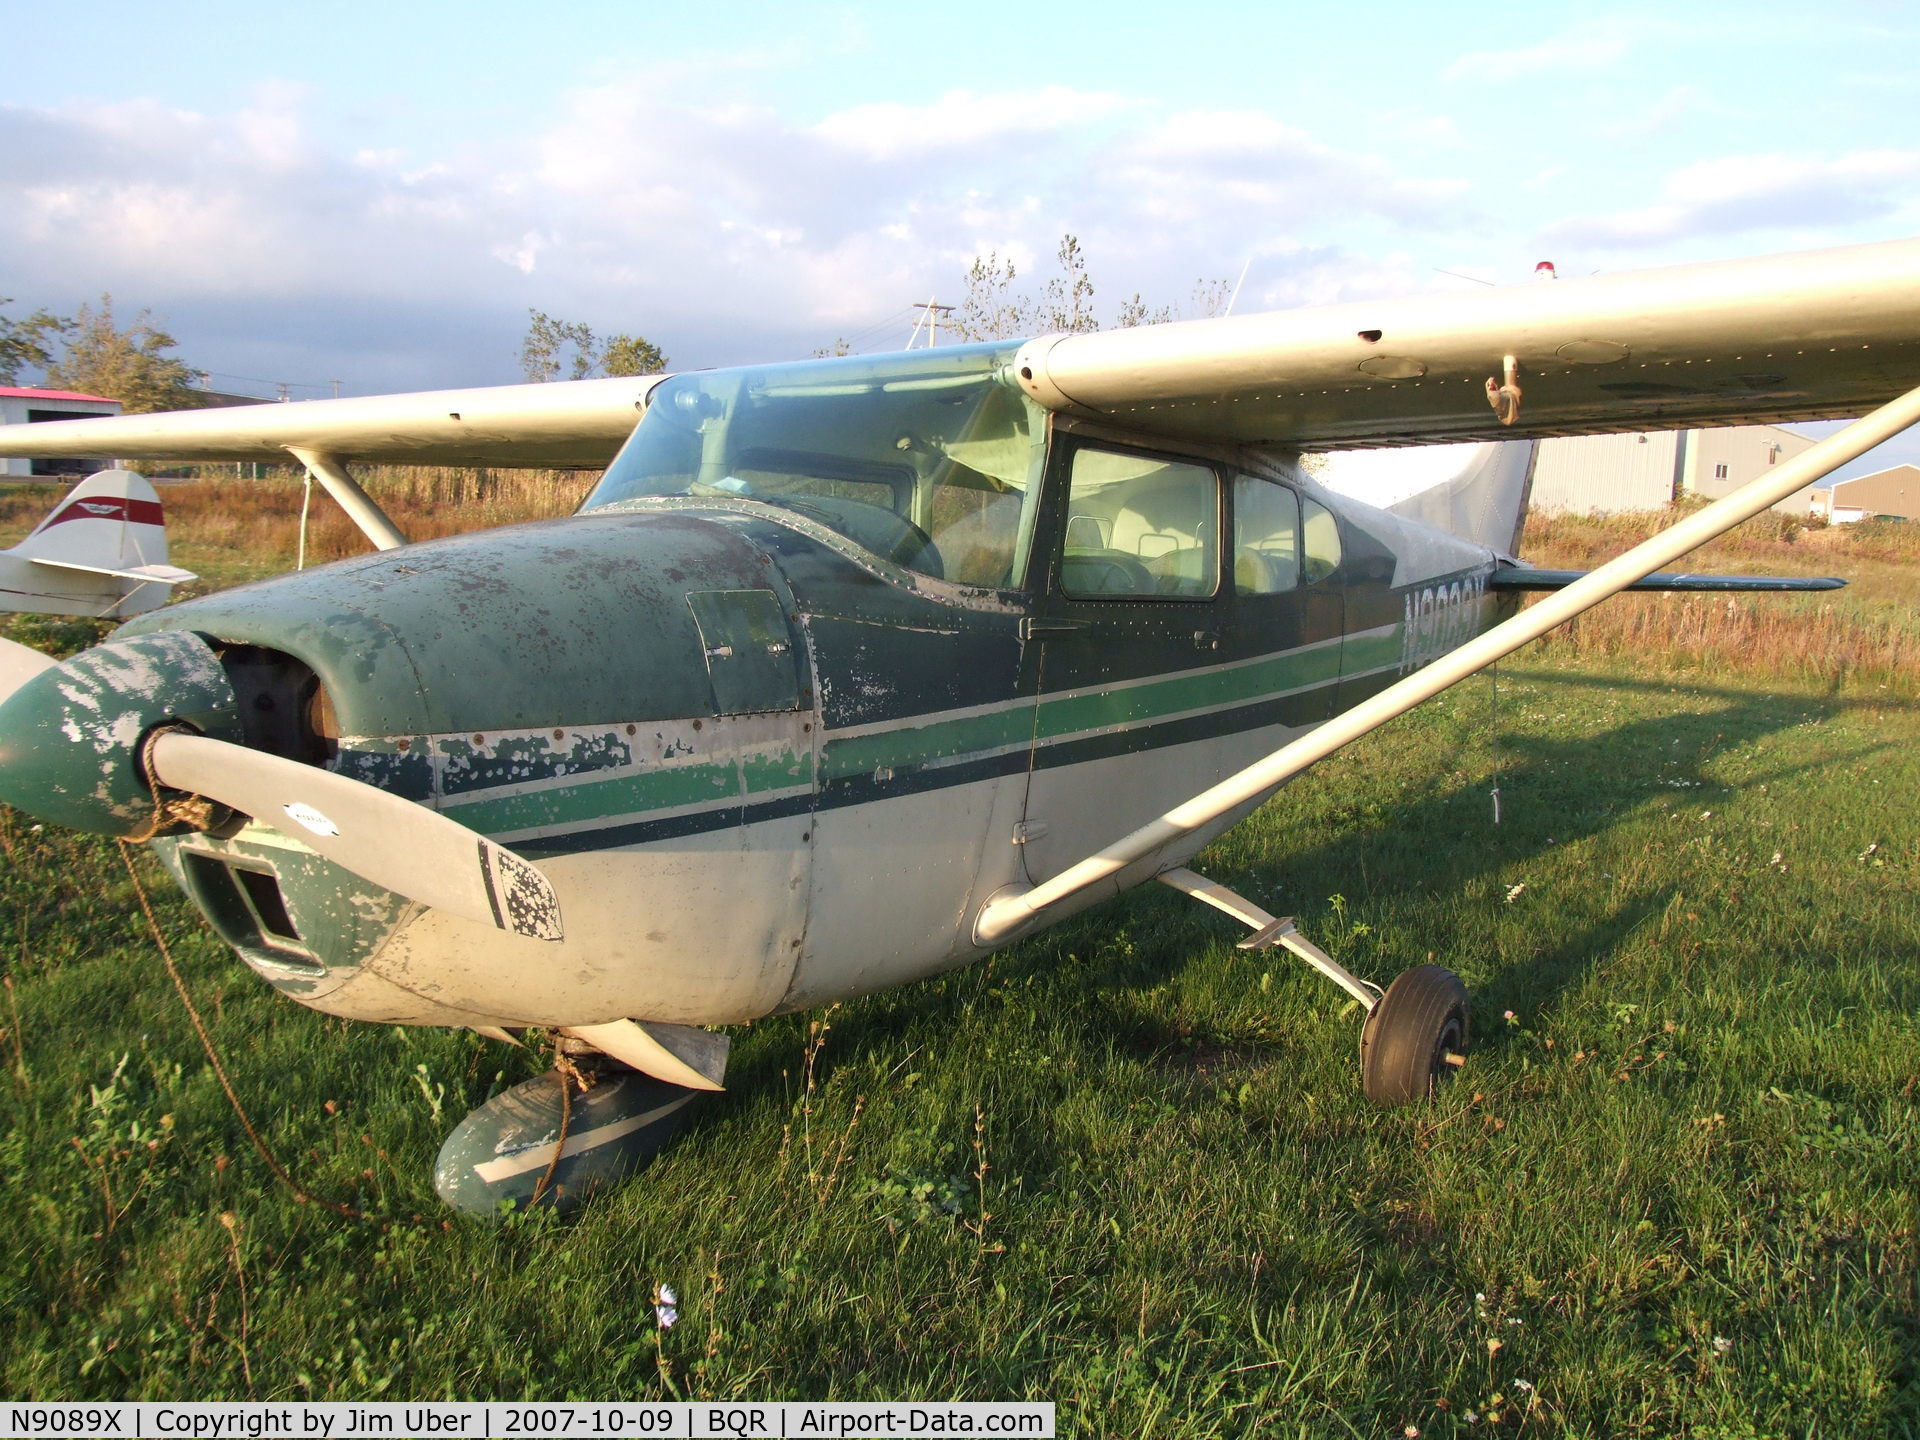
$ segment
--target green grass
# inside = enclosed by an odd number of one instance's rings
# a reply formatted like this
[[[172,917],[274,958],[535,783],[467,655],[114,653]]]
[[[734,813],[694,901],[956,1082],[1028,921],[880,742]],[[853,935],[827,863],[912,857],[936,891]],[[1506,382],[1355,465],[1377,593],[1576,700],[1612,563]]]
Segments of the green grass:
[[[963,973],[805,1016],[737,1031],[731,1093],[645,1175],[570,1223],[444,1219],[427,1180],[438,1139],[463,1110],[534,1063],[475,1036],[334,1022],[272,998],[144,862],[164,923],[255,1118],[303,1185],[379,1217],[359,1224],[291,1199],[255,1160],[192,1037],[110,846],[5,820],[0,896],[11,951],[0,1162],[12,1217],[3,1258],[5,1392],[16,1397],[1050,1397],[1068,1434],[1535,1434],[1749,1436],[1920,1435],[1913,1277],[1920,979],[1914,964],[1920,721],[1910,703],[1796,692],[1738,679],[1675,681],[1537,666],[1502,675],[1495,745],[1483,680],[1322,765],[1201,861],[1376,979],[1433,956],[1476,990],[1475,1053],[1459,1084],[1428,1110],[1378,1113],[1358,1094],[1355,1007],[1279,952],[1240,953],[1227,921],[1166,890],[1134,894]],[[679,1290],[682,1322],[661,1333],[647,1301],[657,1281]],[[1489,823],[1497,770],[1505,822]]]
[[[1430,957],[1461,972],[1477,995],[1473,1053],[1459,1083],[1428,1109],[1380,1113],[1359,1095],[1356,1006],[1280,952],[1242,953],[1225,917],[1153,886],[965,971],[835,1009],[738,1029],[728,1095],[643,1176],[566,1224],[532,1215],[499,1227],[446,1215],[427,1176],[439,1140],[464,1111],[539,1063],[474,1035],[341,1023],[281,1002],[238,963],[143,855],[162,923],[256,1122],[303,1186],[376,1217],[362,1224],[295,1201],[253,1156],[172,992],[114,848],[0,813],[0,1176],[11,1220],[0,1254],[0,1390],[13,1397],[493,1398],[1052,1398],[1065,1435],[1271,1435],[1920,1436],[1915,1193],[1920,1164],[1920,722],[1913,673],[1784,652],[1732,627],[1676,649],[1592,625],[1501,672],[1465,686],[1316,768],[1198,862],[1378,981]],[[1803,535],[1790,555],[1765,536],[1699,568],[1853,569],[1852,634],[1870,660],[1881,623],[1911,628],[1914,568],[1904,552]],[[1533,538],[1579,565],[1625,546],[1621,534],[1548,528]],[[182,526],[175,561],[238,579],[215,531]],[[88,642],[95,626],[16,618],[13,635],[58,650]],[[680,1292],[681,1323],[660,1332],[648,1299],[661,1281]]]

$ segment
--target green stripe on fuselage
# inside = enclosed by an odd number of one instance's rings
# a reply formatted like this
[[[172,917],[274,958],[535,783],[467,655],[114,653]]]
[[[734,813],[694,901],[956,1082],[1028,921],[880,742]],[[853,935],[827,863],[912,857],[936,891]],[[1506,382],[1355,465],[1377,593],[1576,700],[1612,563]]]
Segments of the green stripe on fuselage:
[[[1403,640],[1403,624],[1397,623],[1377,631],[1351,635],[1345,638],[1340,668],[1343,675],[1363,674],[1398,665],[1401,659]]]
[[[773,791],[809,787],[813,781],[812,755],[788,752],[776,757],[749,756],[744,762],[725,761],[682,765],[641,772],[598,773],[575,784],[491,799],[479,798],[446,807],[464,825],[490,835],[589,822],[613,817],[736,805]]]
[[[1171,716],[1231,707],[1336,681],[1342,672],[1342,646],[1337,642],[1306,647],[1235,666],[1176,674],[1144,683],[1056,698],[1041,696],[1037,733],[1042,742],[1051,742],[1083,734],[1148,723]]]
[[[1251,661],[1038,699],[1038,740],[1047,744],[1211,710],[1227,710],[1282,694],[1338,683],[1343,673],[1370,672],[1398,662],[1401,628],[1396,625],[1338,642],[1317,644]],[[636,772],[630,769],[581,775],[577,783],[493,798],[473,791],[446,806],[462,823],[490,835],[586,825],[610,818],[727,807],[815,784],[812,755],[785,751],[733,761],[693,763]],[[1022,748],[1035,738],[1035,700],[1022,696],[1004,705],[961,715],[904,719],[893,725],[826,740],[818,779],[825,783],[869,776],[880,770],[954,765]]]
[[[981,757],[1028,744],[1032,734],[1032,701],[1024,697],[996,710],[945,719],[903,720],[894,728],[839,738],[827,736],[822,774],[827,782],[870,774],[878,768],[916,767]]]

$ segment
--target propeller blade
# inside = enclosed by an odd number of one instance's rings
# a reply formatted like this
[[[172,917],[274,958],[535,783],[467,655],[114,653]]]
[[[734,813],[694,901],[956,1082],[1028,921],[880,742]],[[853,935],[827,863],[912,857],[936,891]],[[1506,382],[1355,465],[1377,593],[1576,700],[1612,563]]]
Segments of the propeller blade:
[[[165,786],[214,799],[302,842],[315,852],[370,881],[420,903],[528,937],[558,941],[562,936],[559,901],[545,876],[521,857],[437,812],[364,783],[309,765],[242,746],[176,730],[156,735],[146,755],[152,777]]]
[[[58,662],[39,651],[0,636],[0,703],[12,694],[19,686],[46,669],[53,668]]]

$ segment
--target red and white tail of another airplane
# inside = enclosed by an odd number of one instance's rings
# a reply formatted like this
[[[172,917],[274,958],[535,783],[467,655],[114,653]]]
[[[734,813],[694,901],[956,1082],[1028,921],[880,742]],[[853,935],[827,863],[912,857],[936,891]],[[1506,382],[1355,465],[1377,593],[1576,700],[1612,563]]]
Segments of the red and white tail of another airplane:
[[[170,565],[161,502],[151,483],[133,471],[114,469],[93,474],[68,493],[24,541],[0,554],[0,610],[118,618],[145,612],[165,603],[172,585],[196,579],[192,573]]]

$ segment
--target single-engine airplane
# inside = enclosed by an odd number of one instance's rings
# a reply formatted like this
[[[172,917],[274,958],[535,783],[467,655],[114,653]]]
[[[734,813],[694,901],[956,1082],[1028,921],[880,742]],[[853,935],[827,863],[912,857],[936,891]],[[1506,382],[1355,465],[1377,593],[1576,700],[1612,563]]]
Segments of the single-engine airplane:
[[[1292,925],[1186,868],[1195,853],[1306,766],[1621,588],[1788,588],[1837,583],[1660,574],[1661,567],[1920,418],[1920,241],[1014,342],[689,373],[63,423],[57,439],[75,454],[301,461],[361,525],[378,552],[167,607],[60,664],[16,646],[0,656],[0,798],[50,822],[151,843],[218,932],[268,984],[321,1012],[384,1023],[468,1027],[497,1039],[543,1025],[605,1068],[569,1111],[552,1076],[524,1083],[469,1114],[441,1149],[435,1184],[459,1208],[578,1198],[657,1151],[699,1091],[721,1088],[728,1042],[708,1029],[844,999],[957,967],[1136,884],[1159,879],[1245,923],[1249,946],[1285,945],[1360,1000],[1364,1091],[1385,1104],[1419,1099],[1464,1056],[1470,1001],[1456,976],[1422,964],[1381,988],[1342,969]],[[1859,415],[1871,415],[1588,576],[1536,570],[1515,559],[1534,436]],[[408,545],[347,469],[355,461],[600,467],[605,474],[573,517]],[[1308,475],[1301,452],[1448,443],[1430,486],[1381,506]]]
[[[130,617],[160,607],[170,595],[172,586],[198,577],[170,564],[162,507],[154,488],[144,477],[127,470],[107,470],[88,477],[70,490],[22,542],[0,553],[0,611],[99,617]]]

